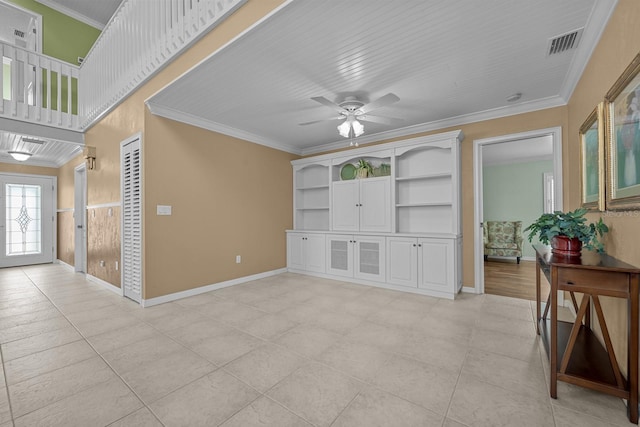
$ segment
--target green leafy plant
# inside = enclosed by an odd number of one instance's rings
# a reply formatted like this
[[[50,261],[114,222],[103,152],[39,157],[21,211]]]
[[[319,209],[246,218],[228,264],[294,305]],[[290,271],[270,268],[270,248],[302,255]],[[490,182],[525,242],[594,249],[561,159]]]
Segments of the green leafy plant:
[[[579,208],[573,211],[565,213],[558,211],[543,214],[533,223],[527,227],[524,231],[529,233],[527,237],[530,242],[537,236],[542,243],[548,244],[554,236],[565,236],[569,238],[578,238],[582,243],[584,248],[604,253],[604,245],[599,239],[609,230],[606,224],[600,219],[595,223],[588,223],[584,216],[587,212],[587,209]]]
[[[367,161],[365,159],[361,159],[357,162],[356,167],[358,177],[366,177],[372,175],[373,175],[373,168],[371,164]]]

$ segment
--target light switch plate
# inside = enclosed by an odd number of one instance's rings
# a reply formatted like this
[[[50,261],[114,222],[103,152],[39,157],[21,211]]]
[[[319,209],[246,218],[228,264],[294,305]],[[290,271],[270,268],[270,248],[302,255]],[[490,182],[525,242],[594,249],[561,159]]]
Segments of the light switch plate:
[[[157,215],[159,216],[163,215],[167,216],[172,215],[172,206],[168,205],[157,205]]]

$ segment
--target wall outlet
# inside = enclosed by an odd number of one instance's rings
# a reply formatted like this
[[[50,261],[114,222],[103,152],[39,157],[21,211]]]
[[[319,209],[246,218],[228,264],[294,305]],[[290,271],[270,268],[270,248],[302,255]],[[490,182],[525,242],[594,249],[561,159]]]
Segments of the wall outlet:
[[[104,260],[100,260],[100,265],[101,267],[105,267],[105,262]]]
[[[119,267],[119,262],[117,261],[115,261],[115,270],[118,271]]]
[[[242,256],[238,255],[236,257],[236,262],[237,264],[241,263],[241,257]]]

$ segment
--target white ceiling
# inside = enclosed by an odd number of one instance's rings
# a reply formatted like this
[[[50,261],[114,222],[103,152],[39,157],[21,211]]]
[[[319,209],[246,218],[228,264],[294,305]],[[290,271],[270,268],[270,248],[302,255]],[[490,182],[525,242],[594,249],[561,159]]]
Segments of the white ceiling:
[[[344,146],[346,141],[337,134],[338,119],[301,127],[299,123],[336,117],[336,113],[309,98],[323,96],[336,103],[353,94],[365,103],[391,92],[401,99],[395,104],[375,110],[374,114],[405,119],[399,127],[365,122],[365,134],[359,138],[361,143],[566,104],[617,0],[523,0],[459,1],[411,0],[396,1],[368,0],[333,1],[293,0],[222,50],[214,54],[148,100],[148,105],[153,113],[294,153],[307,154]],[[551,38],[585,27],[578,47],[555,55],[547,55]],[[515,93],[523,93],[520,100],[510,104],[505,98]]]
[[[566,104],[617,1],[613,0],[461,0],[453,1],[423,0],[356,0],[342,1],[286,0],[283,7],[148,100],[148,105],[153,113],[297,154],[309,154],[344,147],[348,142],[337,134],[338,119],[305,126],[300,123],[337,117],[336,112],[310,99],[321,96],[338,103],[351,95],[366,103],[393,92],[401,99],[398,103],[372,111],[374,115],[403,118],[402,124],[394,126],[364,122],[365,134],[358,138],[360,144]],[[78,19],[99,27],[107,22],[122,0],[36,0]],[[50,147],[41,147],[27,163],[56,166],[78,153],[77,145],[49,139]],[[585,27],[578,47],[557,55],[547,56],[549,39]],[[0,162],[12,162],[5,152],[20,144],[19,133],[1,132]],[[513,104],[506,101],[507,96],[522,92],[522,98]]]
[[[56,168],[61,166],[69,160],[82,152],[83,145],[78,143],[74,143],[48,138],[44,138],[36,136],[28,136],[3,130],[0,134],[0,162],[7,163],[24,163],[14,160],[8,153],[8,151],[18,151],[31,153],[32,155],[26,162],[26,164],[37,166],[52,167]],[[36,140],[43,143],[28,142]]]
[[[87,24],[102,30],[123,0],[35,0],[38,2]]]

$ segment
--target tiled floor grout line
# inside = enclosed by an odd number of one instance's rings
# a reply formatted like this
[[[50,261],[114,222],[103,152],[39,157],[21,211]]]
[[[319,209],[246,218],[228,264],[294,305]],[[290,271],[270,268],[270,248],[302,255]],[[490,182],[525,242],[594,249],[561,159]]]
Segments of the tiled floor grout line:
[[[164,425],[157,416],[138,394],[112,366],[108,362],[103,356],[91,343],[88,339],[57,305],[55,303],[48,295],[43,292],[33,280],[32,278],[27,275],[33,284],[50,302],[79,334],[84,342],[91,347],[96,354],[122,382],[143,405],[143,407],[148,409],[161,425]],[[136,412],[143,408],[139,408],[125,415],[119,419],[112,422],[112,424]],[[80,393],[85,390],[81,390],[65,398],[67,398]],[[3,370],[4,368],[4,358],[3,360]],[[13,414],[12,415],[12,421],[14,421]],[[7,386],[7,394],[8,392],[8,384]],[[60,368],[59,369],[65,368],[67,366]],[[49,404],[55,403],[54,401]],[[26,413],[21,416],[27,415]],[[63,400],[61,399],[57,401]],[[30,412],[34,412],[35,410]],[[6,376],[5,381],[6,383]]]
[[[295,351],[280,343],[274,342],[280,337],[296,327],[306,323],[293,322],[297,325],[276,336],[266,339],[255,335],[229,323],[227,323],[222,320],[211,317],[198,310],[202,314],[208,319],[211,319],[232,329],[243,333],[261,341],[260,345],[220,365],[211,361],[205,356],[200,354],[168,334],[175,329],[165,330],[161,330],[149,322],[150,319],[141,318],[132,314],[140,323],[150,327],[160,335],[168,339],[211,363],[215,368],[213,372],[220,369],[246,386],[257,392],[257,397],[243,406],[223,420],[218,423],[221,424],[226,422],[255,402],[259,399],[263,397],[277,403],[291,413],[299,417],[312,424],[311,422],[279,402],[267,395],[267,393],[279,384],[289,378],[303,366],[309,363],[315,363],[339,373],[344,376],[350,378],[377,390],[379,390],[434,413],[436,412],[412,401],[385,390],[373,384],[371,378],[375,378],[377,374],[373,375],[370,379],[362,380],[338,368],[335,368],[319,359],[319,355],[331,348],[347,337],[350,332],[342,333],[338,333],[340,338],[315,356],[309,357]],[[238,377],[228,370],[228,365],[241,358],[247,354],[267,344],[272,345],[292,353],[304,359],[304,363],[299,366],[287,375],[279,380],[267,390],[264,393],[259,391]],[[151,403],[147,404],[115,370],[82,332],[53,301],[35,282],[28,274],[24,273],[32,284],[56,309],[79,334],[81,339],[85,341],[110,369],[126,386],[131,392],[155,418],[161,425],[162,423],[156,413],[152,411],[150,407]],[[470,340],[464,355],[463,361],[457,373],[456,379],[443,418],[443,426],[447,421],[447,416],[453,404],[454,396],[459,385],[460,381],[465,365],[469,359],[472,350],[476,348],[470,346]],[[547,377],[544,368],[544,357],[545,353],[539,338],[535,333],[535,322],[533,322],[535,345],[538,352],[538,358],[534,357],[533,361],[537,360],[541,363],[542,375]],[[366,387],[362,387],[340,412],[336,416],[331,422],[333,425],[340,416],[352,406],[354,401],[366,391]],[[224,299],[262,312],[266,314],[273,315],[280,313],[278,312],[266,311],[250,304],[235,300],[231,297],[215,297]],[[394,350],[384,350],[385,353],[415,361],[424,364],[430,364],[415,357],[398,352]],[[554,404],[547,392],[547,401],[553,422],[548,424],[559,426],[554,410]],[[5,385],[12,422],[14,422],[8,384],[6,381],[5,361],[3,357],[3,371],[5,375]],[[478,377],[479,381],[499,388],[512,393],[511,388],[506,385],[499,385],[482,379]],[[183,385],[165,395],[166,396],[176,391],[188,386],[206,376],[212,374],[210,372]],[[357,316],[375,325],[391,327],[380,319],[380,323],[368,319],[372,314],[365,316]],[[327,307],[322,307],[322,310],[328,310],[339,315],[348,313],[338,310],[334,311]],[[499,353],[494,353],[512,359],[526,362],[526,360],[511,356]],[[575,412],[572,408],[566,408],[562,405],[555,405],[564,410]],[[321,325],[314,325],[317,327],[332,332],[336,332]],[[604,422],[599,417],[588,415],[595,420]],[[491,351],[477,348],[478,351],[488,353],[492,353]],[[187,310],[192,308],[176,303],[182,308]],[[120,420],[141,409],[139,408],[129,414],[124,415]],[[121,306],[122,313],[127,313],[126,307]],[[436,307],[440,301],[436,301],[430,308]],[[397,296],[389,301],[394,301],[403,297]],[[118,304],[114,301],[112,305],[118,309]],[[4,356],[2,349],[0,345],[0,356]],[[478,329],[474,324],[472,332]],[[335,296],[328,294],[322,294],[322,296]],[[119,420],[109,421],[113,424]],[[531,304],[526,308],[531,310]],[[265,295],[266,298],[274,298]],[[480,309],[475,313],[481,313]],[[187,326],[191,323],[188,323],[182,326]],[[108,333],[108,330],[101,333]],[[490,314],[493,312],[483,312]],[[46,333],[53,332],[48,330]],[[88,298],[88,301],[94,298]],[[96,293],[96,297],[100,296]],[[425,318],[426,314],[421,318]],[[476,375],[471,373],[468,375]],[[73,395],[80,393],[76,392]]]

